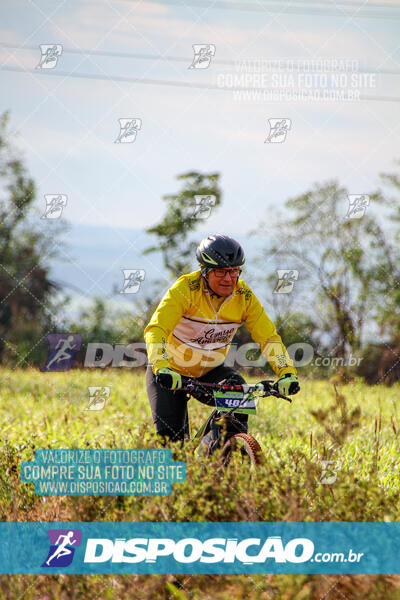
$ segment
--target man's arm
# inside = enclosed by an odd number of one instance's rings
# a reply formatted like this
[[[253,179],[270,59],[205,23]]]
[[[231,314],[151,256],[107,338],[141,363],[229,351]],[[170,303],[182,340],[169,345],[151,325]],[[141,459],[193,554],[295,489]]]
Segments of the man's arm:
[[[274,325],[267,315],[263,307],[250,288],[246,284],[246,287],[251,293],[248,303],[245,323],[254,341],[259,344],[262,354],[268,361],[275,373],[279,378],[288,373],[297,375],[297,371],[293,364],[293,362],[290,358],[279,334],[278,334]]]
[[[167,344],[168,335],[172,332],[184,313],[190,302],[189,289],[186,281],[180,278],[166,293],[160,302],[150,321],[145,329],[144,335],[148,359],[155,374],[159,369],[169,367],[169,360]]]

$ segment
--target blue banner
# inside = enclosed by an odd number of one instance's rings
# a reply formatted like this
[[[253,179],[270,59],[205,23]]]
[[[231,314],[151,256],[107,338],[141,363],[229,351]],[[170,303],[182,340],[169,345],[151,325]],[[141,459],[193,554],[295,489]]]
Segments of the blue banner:
[[[7,574],[199,574],[400,574],[400,523],[168,523],[65,523],[0,523],[0,573]]]

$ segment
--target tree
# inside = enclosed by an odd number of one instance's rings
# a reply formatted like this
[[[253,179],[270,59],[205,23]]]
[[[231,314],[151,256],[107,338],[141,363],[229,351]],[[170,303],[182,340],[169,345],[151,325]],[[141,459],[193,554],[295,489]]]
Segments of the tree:
[[[54,294],[59,288],[49,277],[49,259],[56,255],[55,240],[58,228],[57,223],[45,223],[46,227],[33,214],[33,206],[36,194],[35,184],[12,146],[7,128],[9,117],[8,113],[3,113],[0,117],[0,359],[24,366],[35,357],[37,344],[54,321]]]
[[[385,250],[381,273],[382,296],[384,301],[380,305],[378,311],[378,321],[381,327],[382,332],[388,336],[391,343],[398,345],[400,350],[400,178],[398,174],[394,173],[390,174],[381,174],[381,179],[384,185],[395,190],[396,194],[394,197],[388,197],[385,204],[390,208],[388,219],[392,226],[391,233],[391,237],[382,237],[381,244]],[[400,165],[400,160],[397,160],[395,164]]]
[[[382,266],[391,253],[391,249],[381,244],[385,234],[372,211],[373,205],[383,201],[379,191],[369,195],[370,204],[362,218],[349,218],[344,207],[348,193],[336,180],[316,185],[311,190],[286,202],[287,216],[279,218],[273,230],[279,233],[279,242],[265,252],[270,262],[274,261],[278,269],[298,269],[300,280],[293,285],[296,295],[296,312],[301,305],[307,314],[311,314],[313,321],[318,318],[321,340],[324,336],[329,338],[330,351],[341,357],[360,348],[365,321],[377,315],[377,301],[382,291],[383,270]],[[266,232],[267,226],[263,225],[261,230]],[[272,231],[270,222],[267,231]]]
[[[386,340],[379,344],[370,344],[365,347],[363,353],[363,361],[359,370],[368,382],[374,384],[383,382],[390,385],[400,380],[400,231],[400,178],[397,173],[381,174],[383,184],[396,192],[395,196],[391,197],[385,194],[385,206],[389,209],[388,220],[391,226],[388,230],[389,235],[380,238],[383,259],[379,275],[379,281],[381,288],[380,300],[377,309],[377,321],[380,327],[380,332]],[[400,165],[400,161],[396,161],[396,165]]]
[[[198,172],[189,172],[177,176],[178,181],[182,181],[182,188],[180,192],[170,195],[166,195],[162,198],[167,204],[167,210],[160,223],[145,230],[157,237],[157,244],[144,250],[144,254],[160,251],[162,252],[164,265],[168,270],[172,277],[176,278],[186,272],[190,272],[194,252],[196,244],[187,240],[189,232],[195,229],[202,220],[202,208],[201,204],[195,205],[195,196],[205,196],[205,204],[203,208],[207,210],[207,204],[212,209],[221,203],[221,191],[219,187],[219,173],[202,174]]]

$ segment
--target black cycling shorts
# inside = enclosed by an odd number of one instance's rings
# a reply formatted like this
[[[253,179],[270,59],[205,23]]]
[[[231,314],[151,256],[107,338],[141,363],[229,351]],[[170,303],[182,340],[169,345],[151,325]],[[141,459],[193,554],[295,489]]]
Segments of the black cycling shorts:
[[[187,404],[190,396],[185,391],[179,390],[174,391],[166,389],[156,383],[155,376],[152,371],[150,364],[146,372],[146,386],[156,433],[164,437],[168,437],[173,441],[185,440],[184,438],[189,436],[189,426]],[[246,383],[242,376],[234,369],[222,364],[200,377],[195,379],[200,382],[219,383],[226,379],[226,383],[237,384]],[[241,426],[238,425],[237,430],[247,431],[248,414],[244,413],[234,413],[235,418],[240,422]],[[205,393],[192,395],[201,402],[210,406],[215,406],[213,395]]]

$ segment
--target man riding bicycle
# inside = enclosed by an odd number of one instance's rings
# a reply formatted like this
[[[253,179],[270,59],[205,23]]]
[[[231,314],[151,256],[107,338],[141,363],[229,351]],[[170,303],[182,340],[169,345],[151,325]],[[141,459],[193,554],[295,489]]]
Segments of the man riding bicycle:
[[[196,378],[199,382],[241,384],[246,382],[237,370],[223,364],[231,343],[237,329],[244,323],[279,379],[274,386],[281,395],[296,394],[300,389],[295,368],[278,333],[261,304],[247,284],[239,278],[245,258],[241,245],[232,238],[222,235],[210,235],[199,243],[196,254],[201,269],[180,277],[164,295],[145,330],[145,338],[149,364],[146,374],[146,386],[156,433],[173,441],[183,440],[189,433],[187,406],[188,396],[182,388],[182,376]],[[235,420],[232,426],[238,431],[247,431],[247,413],[234,413]],[[213,396],[204,389],[204,393],[195,394],[196,399],[208,405],[214,405]]]

